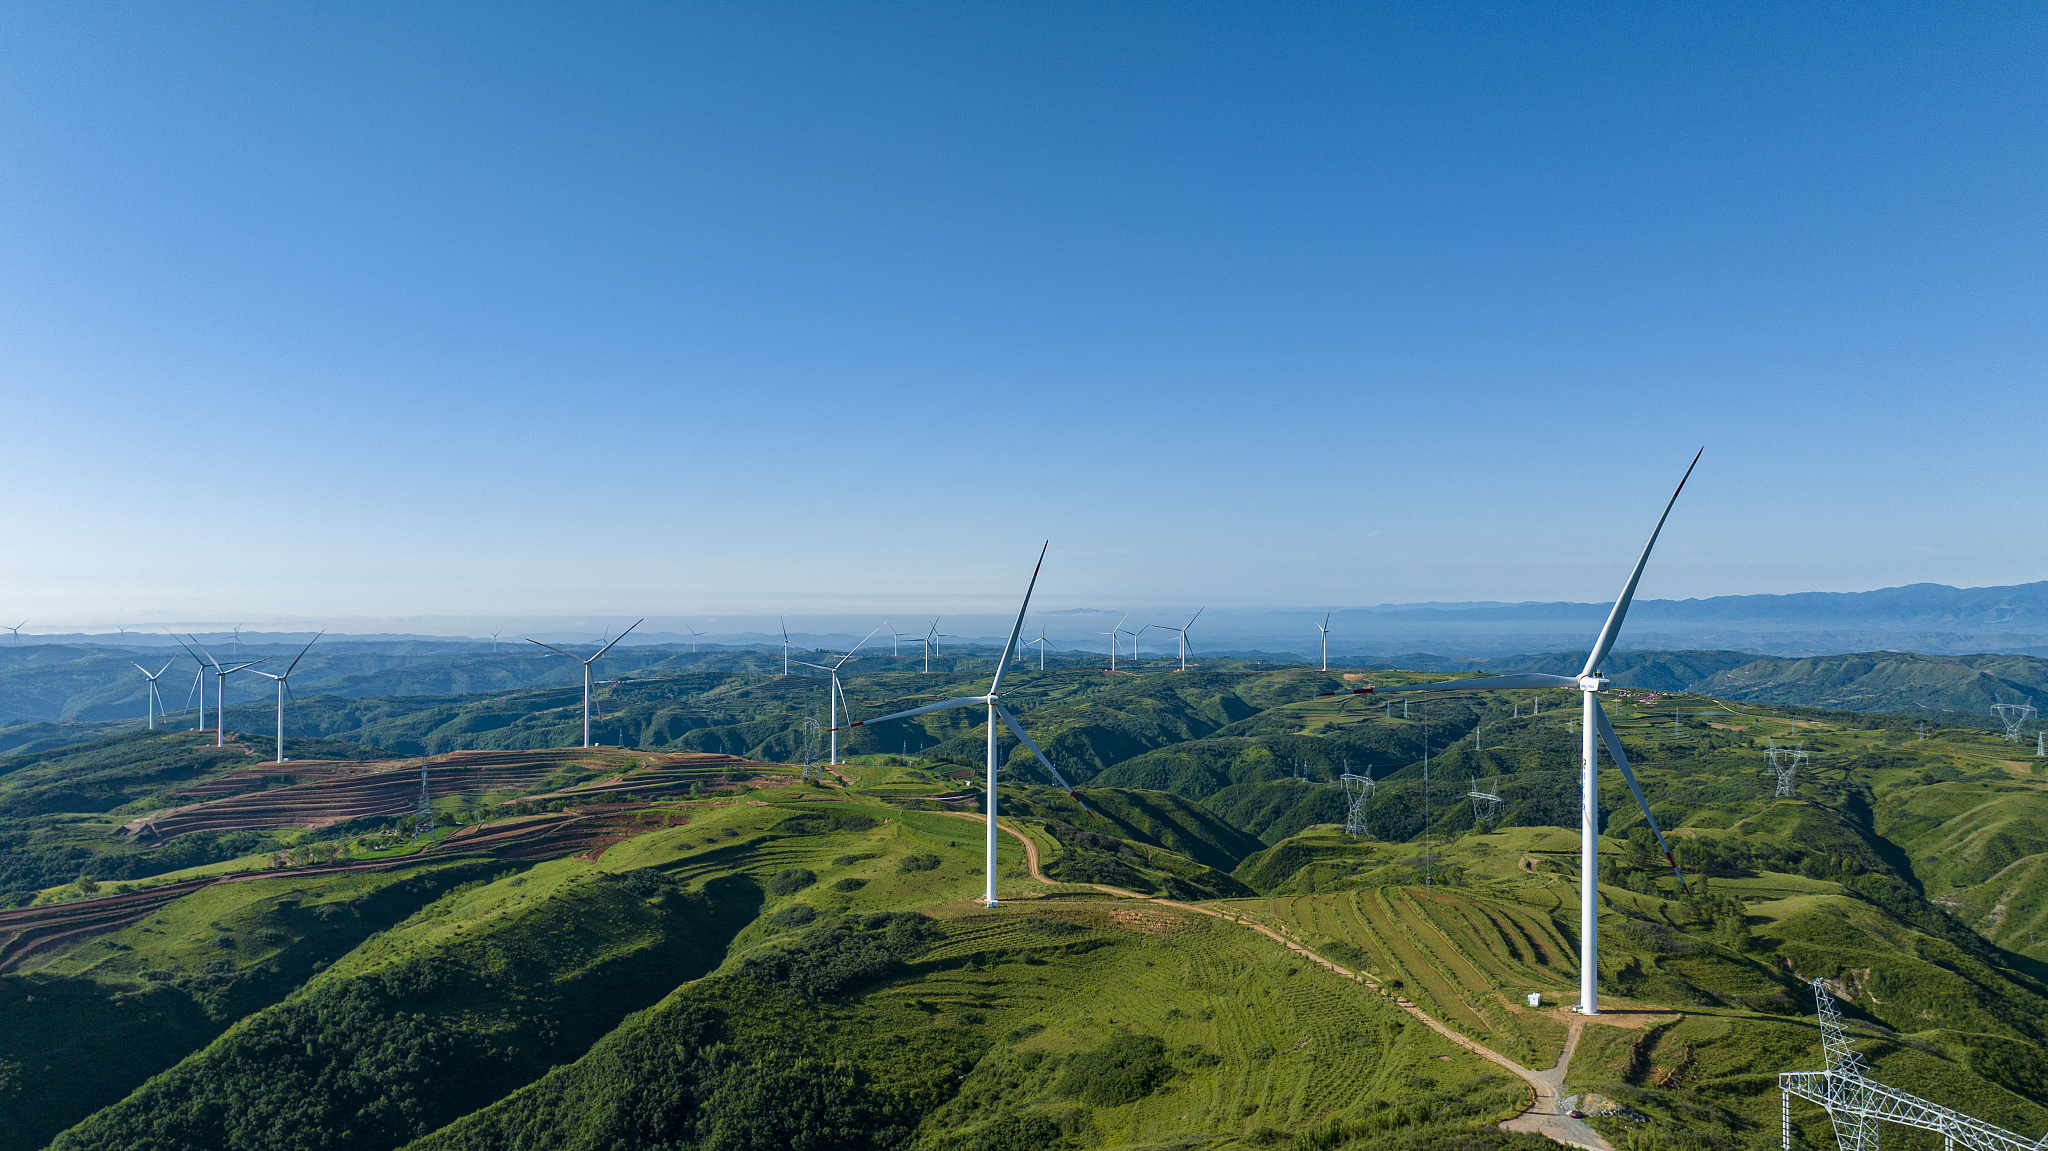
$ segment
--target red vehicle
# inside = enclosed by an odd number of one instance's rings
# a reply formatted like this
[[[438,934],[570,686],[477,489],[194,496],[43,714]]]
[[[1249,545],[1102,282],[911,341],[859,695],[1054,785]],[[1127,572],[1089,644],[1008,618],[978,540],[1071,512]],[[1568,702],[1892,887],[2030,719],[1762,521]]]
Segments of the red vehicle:
[[[1577,1109],[1571,1109],[1566,1113],[1568,1117],[1575,1119],[1583,1119],[1586,1117],[1584,1113]]]

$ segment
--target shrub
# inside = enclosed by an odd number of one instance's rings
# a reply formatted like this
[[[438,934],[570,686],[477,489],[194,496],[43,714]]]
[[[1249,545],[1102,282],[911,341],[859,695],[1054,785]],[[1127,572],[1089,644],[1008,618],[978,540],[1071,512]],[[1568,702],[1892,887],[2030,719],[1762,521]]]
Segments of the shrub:
[[[898,869],[899,873],[908,873],[935,870],[942,864],[938,856],[931,854],[909,856],[901,861]]]
[[[1085,1103],[1096,1106],[1115,1106],[1137,1101],[1151,1094],[1171,1076],[1173,1069],[1166,1057],[1164,1042],[1155,1037],[1126,1032],[1093,1049],[1073,1056],[1063,1074],[1059,1086],[1062,1093],[1078,1097]]]
[[[777,896],[787,896],[808,887],[816,882],[816,875],[808,869],[800,868],[787,868],[777,873],[766,887],[770,893]]]
[[[865,886],[868,881],[864,878],[849,876],[836,881],[832,886],[833,890],[844,893],[850,893],[858,890]]]
[[[787,906],[773,913],[769,918],[769,922],[779,927],[801,927],[814,921],[817,917],[817,911],[810,905],[800,903]]]
[[[906,962],[946,935],[930,918],[914,913],[887,913],[864,917],[843,919],[810,928],[791,946],[773,949],[745,958],[739,973],[770,988],[809,998],[833,997],[902,973]]]

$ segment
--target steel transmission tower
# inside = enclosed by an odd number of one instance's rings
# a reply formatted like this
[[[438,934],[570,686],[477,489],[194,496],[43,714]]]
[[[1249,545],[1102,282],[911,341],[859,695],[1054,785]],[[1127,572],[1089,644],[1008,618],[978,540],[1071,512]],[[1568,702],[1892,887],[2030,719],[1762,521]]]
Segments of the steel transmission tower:
[[[2036,714],[2036,709],[2029,699],[2019,703],[1998,702],[1993,705],[1993,710],[1998,714],[2005,726],[2005,738],[2011,742],[2019,743],[2021,727],[2028,718]]]
[[[1773,742],[1767,749],[1767,765],[1776,775],[1776,797],[1790,797],[1795,794],[1794,783],[1797,770],[1804,764],[1809,755],[1801,748],[1777,748]]]
[[[822,728],[815,717],[807,716],[802,720],[799,756],[803,765],[801,778],[807,780],[823,778],[823,772],[816,766],[815,761],[822,742]]]
[[[1480,788],[1475,777],[1471,782],[1471,789],[1465,797],[1472,800],[1475,822],[1483,822],[1489,827],[1493,826],[1498,818],[1503,801],[1497,793],[1498,777],[1489,781],[1488,787],[1484,790]]]
[[[421,788],[413,839],[416,839],[423,835],[431,837],[434,830],[434,814],[431,804],[427,762],[423,760],[421,767]]]
[[[1347,768],[1339,779],[1345,790],[1347,809],[1346,833],[1355,839],[1361,836],[1372,838],[1368,823],[1366,805],[1376,792],[1376,786],[1371,776],[1371,766],[1367,765],[1363,775],[1354,774]]]
[[[1827,1067],[1824,1071],[1781,1073],[1781,1149],[1787,1151],[1792,1147],[1790,1104],[1794,1096],[1821,1106],[1829,1114],[1840,1151],[1879,1151],[1879,1121],[1936,1132],[1948,1151],[2037,1151],[2048,1144],[2048,1134],[2035,1141],[1889,1087],[1869,1078],[1863,1058],[1852,1046],[1835,1005],[1822,980],[1810,980],[1814,992]]]

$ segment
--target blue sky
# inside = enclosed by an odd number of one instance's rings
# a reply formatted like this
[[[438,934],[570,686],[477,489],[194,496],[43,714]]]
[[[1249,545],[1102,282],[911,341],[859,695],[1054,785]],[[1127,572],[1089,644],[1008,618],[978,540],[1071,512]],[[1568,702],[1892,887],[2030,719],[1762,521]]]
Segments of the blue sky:
[[[1247,607],[1610,597],[1686,459],[1708,447],[1642,590],[1659,597],[2040,579],[2044,346],[2044,24],[2040,6],[1589,5],[15,5],[0,18],[0,362],[12,496],[0,509],[0,612],[60,623],[1000,609],[1050,536],[1044,607],[1206,603]]]

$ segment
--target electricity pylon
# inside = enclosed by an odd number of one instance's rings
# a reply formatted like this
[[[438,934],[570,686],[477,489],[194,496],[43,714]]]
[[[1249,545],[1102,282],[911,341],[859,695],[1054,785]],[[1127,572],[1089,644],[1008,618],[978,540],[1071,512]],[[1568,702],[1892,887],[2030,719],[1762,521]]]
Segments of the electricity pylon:
[[[2019,703],[1998,702],[1993,705],[1993,710],[1998,714],[2005,726],[2005,738],[2011,742],[2019,742],[2021,728],[2028,718],[2036,714],[2036,709],[2029,699]]]
[[[434,814],[431,804],[431,796],[429,787],[427,762],[423,760],[421,766],[421,789],[413,837],[416,841],[422,834],[431,838],[434,828]]]
[[[1367,819],[1366,805],[1376,792],[1376,786],[1371,776],[1371,768],[1368,764],[1363,775],[1354,774],[1347,768],[1338,780],[1344,786],[1347,802],[1346,833],[1355,839],[1362,835],[1366,838],[1372,838]]]

